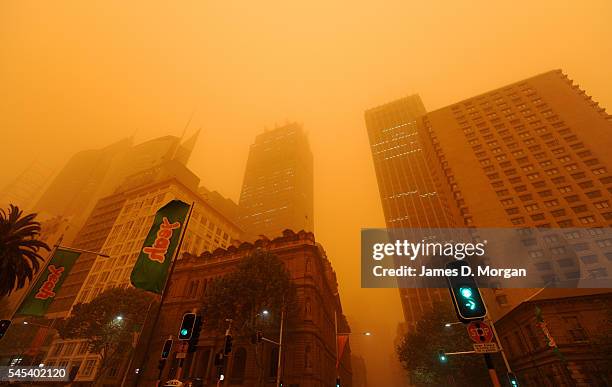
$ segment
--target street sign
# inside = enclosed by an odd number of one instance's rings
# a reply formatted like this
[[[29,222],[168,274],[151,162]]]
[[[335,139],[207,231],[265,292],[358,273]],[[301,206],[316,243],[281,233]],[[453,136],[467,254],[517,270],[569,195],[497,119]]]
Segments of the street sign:
[[[489,325],[481,321],[473,321],[467,325],[467,331],[470,339],[476,343],[488,343],[492,341],[493,335],[493,331]]]
[[[486,343],[477,343],[473,344],[474,351],[477,353],[494,353],[499,352],[499,350],[496,343],[494,342],[490,342]]]

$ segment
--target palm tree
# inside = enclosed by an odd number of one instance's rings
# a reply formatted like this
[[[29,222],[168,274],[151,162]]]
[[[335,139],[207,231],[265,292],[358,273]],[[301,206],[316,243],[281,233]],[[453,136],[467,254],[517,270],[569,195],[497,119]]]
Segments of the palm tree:
[[[0,298],[10,294],[14,290],[23,288],[26,284],[26,279],[31,282],[35,274],[40,269],[39,260],[44,261],[39,253],[40,249],[50,250],[47,244],[37,238],[40,234],[41,227],[39,222],[35,221],[36,213],[23,215],[23,211],[11,204],[9,210],[0,209]]]

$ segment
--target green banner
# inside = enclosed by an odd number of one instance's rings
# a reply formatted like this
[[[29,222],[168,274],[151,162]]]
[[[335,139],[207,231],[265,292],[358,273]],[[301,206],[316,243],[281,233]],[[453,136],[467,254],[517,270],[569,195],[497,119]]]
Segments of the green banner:
[[[137,288],[156,293],[160,295],[163,291],[171,262],[178,244],[190,207],[188,204],[178,200],[173,200],[160,209],[156,214],[154,221],[131,273],[131,283]]]
[[[21,315],[43,316],[46,312],[48,308],[54,300],[62,285],[80,254],[79,252],[65,250],[58,248],[50,260],[27,296],[22,303],[16,314]]]

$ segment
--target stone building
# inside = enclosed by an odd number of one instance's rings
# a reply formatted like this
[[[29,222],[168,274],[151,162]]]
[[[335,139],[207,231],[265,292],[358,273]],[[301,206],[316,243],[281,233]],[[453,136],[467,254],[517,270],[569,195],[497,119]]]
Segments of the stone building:
[[[612,371],[610,367],[610,354],[604,352],[610,348],[610,341],[612,292],[608,289],[545,289],[528,301],[522,303],[497,321],[495,326],[512,368],[522,386],[541,386],[546,385],[569,386],[607,386],[612,380]]]
[[[283,235],[272,240],[266,238],[218,249],[213,252],[206,252],[198,256],[186,254],[177,262],[168,295],[162,307],[160,320],[154,332],[139,385],[153,385],[158,375],[158,362],[164,341],[170,336],[177,337],[183,314],[201,308],[206,290],[212,279],[231,272],[241,259],[260,249],[275,255],[283,262],[297,288],[297,305],[293,313],[287,316],[282,352],[281,375],[284,386],[303,387],[319,387],[336,385],[336,341],[335,320],[337,315],[338,332],[349,332],[348,324],[342,312],[335,273],[321,245],[316,243],[313,233],[302,231],[296,233],[290,230],[284,230]],[[264,386],[274,386],[276,378],[278,347],[270,343],[254,345],[249,338],[234,336],[232,351],[225,370],[223,385]],[[215,355],[222,350],[224,339],[223,333],[211,334],[202,329],[195,353],[188,353],[180,366],[182,356],[177,353],[178,345],[174,345],[161,379],[184,378],[202,378],[206,385],[215,385],[217,381],[217,369],[214,364]],[[343,386],[351,386],[351,353],[348,343],[342,352],[338,369]],[[278,340],[278,331],[271,335],[274,340]]]

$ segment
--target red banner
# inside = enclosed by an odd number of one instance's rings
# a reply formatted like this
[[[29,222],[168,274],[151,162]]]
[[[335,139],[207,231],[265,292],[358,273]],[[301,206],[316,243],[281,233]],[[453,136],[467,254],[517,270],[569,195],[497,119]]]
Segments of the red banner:
[[[336,365],[336,369],[338,369],[339,365],[341,359],[346,345],[348,341],[349,335],[345,334],[340,334],[338,335],[337,336],[337,342],[338,352]]]

